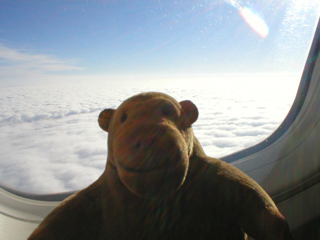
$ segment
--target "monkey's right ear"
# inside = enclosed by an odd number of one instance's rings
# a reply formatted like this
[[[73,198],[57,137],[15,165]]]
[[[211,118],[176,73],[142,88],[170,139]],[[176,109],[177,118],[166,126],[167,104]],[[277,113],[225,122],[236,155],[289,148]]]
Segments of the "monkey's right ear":
[[[186,119],[190,124],[191,126],[198,118],[199,114],[198,109],[194,103],[188,100],[187,100],[180,102],[182,109],[185,114]]]
[[[114,109],[106,109],[102,111],[99,116],[98,119],[99,126],[105,131],[108,132],[108,130],[109,124],[115,111],[117,110]]]

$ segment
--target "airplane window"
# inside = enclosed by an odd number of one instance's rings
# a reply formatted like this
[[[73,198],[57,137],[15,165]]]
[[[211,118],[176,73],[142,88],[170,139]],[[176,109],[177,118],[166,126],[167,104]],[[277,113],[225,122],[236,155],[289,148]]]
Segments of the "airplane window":
[[[160,91],[168,94],[180,101],[190,99],[199,107],[200,117],[194,125],[194,132],[209,156],[221,157],[256,144],[268,137],[284,119],[293,103],[319,16],[319,5],[314,1],[297,0],[293,1],[214,0],[140,1],[127,0],[67,1],[29,1],[7,0],[1,2],[0,43],[0,184],[24,192],[39,194],[55,193],[80,189],[94,181],[104,170],[107,153],[107,134],[98,128],[97,117],[103,108],[117,108],[122,101],[135,94],[146,91]]]

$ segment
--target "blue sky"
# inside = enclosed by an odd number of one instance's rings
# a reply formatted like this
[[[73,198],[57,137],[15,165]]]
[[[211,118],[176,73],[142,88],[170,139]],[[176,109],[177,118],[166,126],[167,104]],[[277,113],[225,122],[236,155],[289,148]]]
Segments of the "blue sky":
[[[297,71],[298,66],[302,69],[318,17],[318,7],[315,1],[271,1],[203,0],[166,1],[158,0],[134,0],[60,1],[31,1],[2,0],[0,4],[0,81],[15,78],[27,78],[63,75],[115,75],[164,74],[203,74],[249,72]],[[265,37],[260,37],[241,16],[238,10],[248,8],[261,17],[269,28],[269,34]]]

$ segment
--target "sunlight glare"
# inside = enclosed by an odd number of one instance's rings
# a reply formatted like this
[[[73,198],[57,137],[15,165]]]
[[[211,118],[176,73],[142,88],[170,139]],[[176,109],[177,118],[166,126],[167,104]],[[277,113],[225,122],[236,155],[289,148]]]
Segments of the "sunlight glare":
[[[242,17],[250,27],[260,35],[260,36],[265,37],[267,36],[269,32],[269,28],[260,16],[254,13],[248,8],[241,8],[240,10],[240,14]]]

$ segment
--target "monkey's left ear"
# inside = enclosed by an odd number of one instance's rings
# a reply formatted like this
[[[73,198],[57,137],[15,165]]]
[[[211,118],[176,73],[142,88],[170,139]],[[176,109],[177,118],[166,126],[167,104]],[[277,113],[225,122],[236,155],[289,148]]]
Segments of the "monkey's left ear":
[[[106,109],[102,111],[99,116],[98,119],[99,126],[105,131],[108,132],[109,124],[115,111],[115,109]]]
[[[197,108],[194,103],[188,100],[186,100],[181,102],[180,103],[180,104],[184,113],[186,117],[186,119],[190,124],[191,126],[198,118],[199,113]]]

